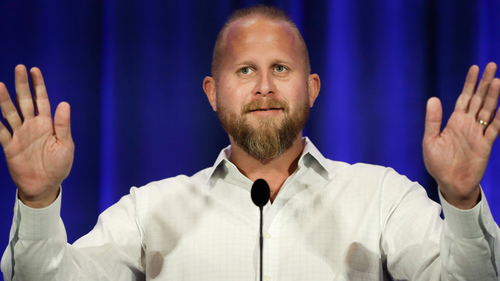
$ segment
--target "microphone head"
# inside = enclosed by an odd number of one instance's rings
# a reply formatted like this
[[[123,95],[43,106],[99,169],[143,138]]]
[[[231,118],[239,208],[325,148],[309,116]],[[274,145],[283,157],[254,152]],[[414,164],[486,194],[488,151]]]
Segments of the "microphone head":
[[[270,198],[270,190],[269,186],[266,181],[262,179],[257,179],[252,186],[251,193],[251,197],[254,204],[262,208],[263,206],[267,204],[267,203]]]

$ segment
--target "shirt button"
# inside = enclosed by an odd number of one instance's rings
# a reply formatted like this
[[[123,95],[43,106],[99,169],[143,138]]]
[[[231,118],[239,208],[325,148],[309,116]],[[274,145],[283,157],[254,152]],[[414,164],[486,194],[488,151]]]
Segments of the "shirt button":
[[[230,165],[227,161],[225,164],[226,168],[230,169],[231,166]]]
[[[270,239],[273,237],[268,233],[266,233],[265,236],[265,238]]]
[[[264,278],[266,281],[270,281],[272,279],[271,276],[267,275],[266,274]]]
[[[486,216],[485,221],[487,224],[489,222],[489,218],[490,217]]]
[[[487,213],[486,212],[485,208],[483,208],[482,211],[483,214]]]

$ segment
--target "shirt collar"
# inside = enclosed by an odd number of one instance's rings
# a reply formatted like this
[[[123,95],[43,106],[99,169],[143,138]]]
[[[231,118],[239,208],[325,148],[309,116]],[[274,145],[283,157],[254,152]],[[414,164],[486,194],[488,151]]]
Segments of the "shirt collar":
[[[311,168],[324,178],[328,180],[330,178],[331,174],[328,168],[327,161],[324,157],[314,145],[308,137],[303,137],[303,150],[300,158],[298,163],[299,167]],[[228,165],[234,166],[234,164],[229,160],[232,152],[231,145],[229,145],[220,152],[214,164],[207,180],[206,185],[209,189],[213,187],[218,179],[223,178],[227,175],[228,171]]]
[[[328,180],[331,175],[330,171],[328,168],[327,160],[326,159],[309,139],[308,137],[304,137],[303,140],[304,148],[301,156],[299,160],[299,167],[303,167],[312,168],[319,174],[324,178]]]

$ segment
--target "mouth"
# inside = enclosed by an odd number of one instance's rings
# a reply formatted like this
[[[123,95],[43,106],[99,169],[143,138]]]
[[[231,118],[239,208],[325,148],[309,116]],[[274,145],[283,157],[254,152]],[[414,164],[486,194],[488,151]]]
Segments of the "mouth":
[[[267,111],[278,110],[282,110],[282,108],[260,108],[258,109],[254,109],[250,110],[250,112],[263,111]]]
[[[281,108],[276,108],[272,107],[274,108],[262,108],[252,109],[248,111],[249,114],[258,117],[273,117],[278,116],[283,109]]]
[[[286,101],[282,101],[274,99],[262,99],[256,100],[250,102],[242,107],[242,112],[248,114],[254,114],[263,117],[267,117],[276,116],[283,112],[287,112],[288,105]]]

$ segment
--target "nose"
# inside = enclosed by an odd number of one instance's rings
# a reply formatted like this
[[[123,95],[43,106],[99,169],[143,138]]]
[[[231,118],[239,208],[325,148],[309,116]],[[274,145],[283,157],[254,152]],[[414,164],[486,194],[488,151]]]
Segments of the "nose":
[[[275,94],[276,92],[276,87],[274,81],[274,77],[270,71],[261,71],[259,77],[258,75],[257,83],[255,87],[254,93],[257,95],[267,96],[269,94]]]

